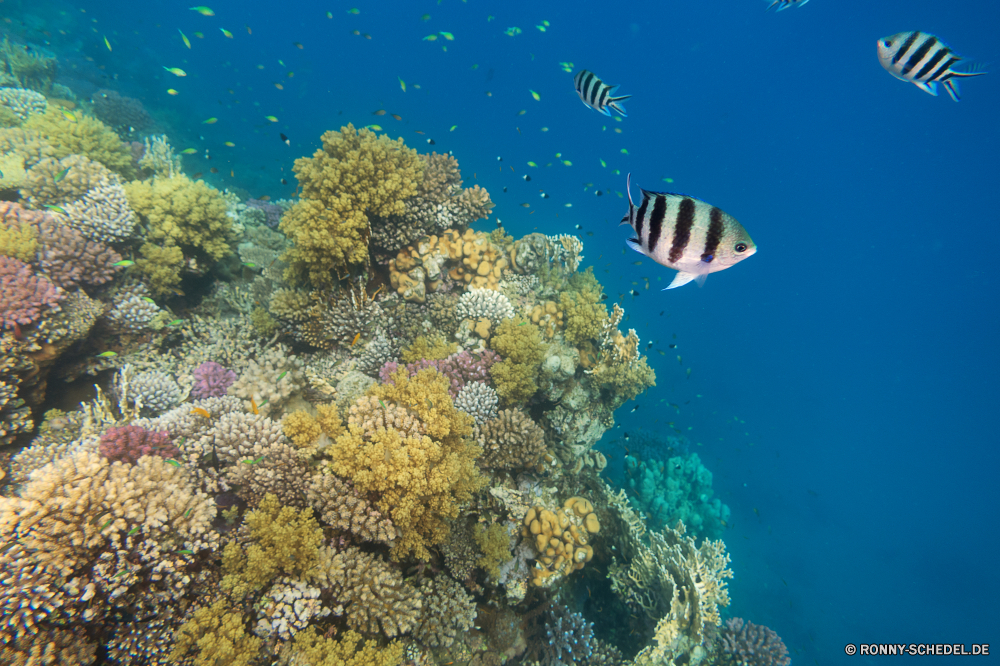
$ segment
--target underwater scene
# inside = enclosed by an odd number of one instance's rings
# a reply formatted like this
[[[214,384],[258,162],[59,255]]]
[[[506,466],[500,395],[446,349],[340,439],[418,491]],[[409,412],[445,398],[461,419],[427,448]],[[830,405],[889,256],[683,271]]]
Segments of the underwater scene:
[[[0,665],[379,666],[769,666],[884,663],[892,654],[943,659],[989,654],[998,630],[1000,469],[997,232],[1000,216],[1000,134],[997,123],[1000,6],[990,2],[783,0],[564,2],[438,0],[265,3],[212,0],[212,4],[0,0]]]

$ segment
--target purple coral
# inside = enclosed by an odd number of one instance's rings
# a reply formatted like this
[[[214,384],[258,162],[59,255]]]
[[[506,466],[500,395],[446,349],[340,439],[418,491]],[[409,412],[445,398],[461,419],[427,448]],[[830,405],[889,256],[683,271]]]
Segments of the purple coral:
[[[726,622],[726,626],[720,633],[719,639],[725,654],[731,656],[736,663],[748,666],[787,666],[791,663],[786,646],[776,632],[766,627],[747,622],[740,618],[731,618]]]
[[[26,325],[37,321],[41,316],[43,307],[58,309],[58,303],[66,296],[58,287],[44,277],[35,275],[27,264],[11,257],[0,256],[0,320],[5,328],[12,329],[17,325]]]
[[[450,384],[449,392],[454,399],[467,383],[479,381],[487,385],[490,381],[489,368],[501,358],[491,350],[485,350],[481,352],[471,352],[464,350],[440,360],[429,360],[425,359],[407,364],[406,369],[410,376],[414,376],[421,370],[428,368],[435,368],[449,379]],[[391,382],[391,375],[398,369],[399,364],[395,362],[387,362],[379,371],[379,377],[382,383]]]
[[[232,371],[213,361],[206,361],[197,367],[194,372],[195,383],[191,390],[191,395],[196,399],[202,399],[210,397],[220,397],[226,395],[228,388],[237,380],[237,375]]]
[[[179,457],[181,452],[177,447],[173,445],[168,433],[151,431],[138,426],[109,427],[100,437],[100,453],[112,462],[121,461],[130,464],[136,464],[141,456],[148,455],[155,455],[165,458],[172,458]]]
[[[253,208],[261,210],[266,214],[266,225],[272,228],[277,226],[284,211],[284,209],[279,205],[251,198],[244,202],[248,208]]]

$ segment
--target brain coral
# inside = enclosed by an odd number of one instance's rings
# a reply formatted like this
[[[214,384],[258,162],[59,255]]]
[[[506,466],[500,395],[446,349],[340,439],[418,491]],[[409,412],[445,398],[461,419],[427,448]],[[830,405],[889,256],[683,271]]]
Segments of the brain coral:
[[[365,129],[358,131],[350,124],[339,131],[328,131],[322,135],[323,147],[310,158],[297,158],[294,169],[302,188],[300,200],[282,218],[280,228],[295,244],[284,257],[291,265],[289,270],[292,276],[304,276],[316,286],[326,286],[366,261],[371,230],[369,215],[385,216],[403,213],[403,199],[413,196],[422,177],[422,163],[414,150],[406,148],[401,139],[394,141]]]

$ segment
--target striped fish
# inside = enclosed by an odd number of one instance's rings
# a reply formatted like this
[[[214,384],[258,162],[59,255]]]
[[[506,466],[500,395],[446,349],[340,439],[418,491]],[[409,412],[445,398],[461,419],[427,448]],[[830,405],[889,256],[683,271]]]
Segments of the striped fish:
[[[931,95],[937,96],[937,83],[941,83],[955,102],[960,100],[957,78],[977,76],[987,73],[982,71],[957,72],[952,67],[963,59],[936,37],[930,34],[918,31],[910,31],[896,34],[879,40],[877,49],[880,63],[890,74],[901,80],[910,82]]]
[[[626,241],[629,247],[661,264],[679,271],[666,289],[673,289],[694,280],[702,284],[707,274],[723,270],[732,266],[755,253],[757,248],[743,227],[735,219],[712,205],[685,195],[641,190],[642,200],[639,206],[635,205],[631,197],[629,173],[627,184],[629,196],[629,214],[622,218],[621,224],[629,223],[636,235]]]
[[[582,70],[574,76],[575,89],[583,103],[587,106],[598,111],[607,116],[611,116],[609,108],[614,110],[623,117],[627,117],[624,107],[619,103],[631,97],[631,95],[619,96],[613,96],[619,85],[610,86],[601,81],[594,73],[587,70]]]
[[[797,6],[802,6],[808,2],[808,0],[773,0],[766,9],[769,10],[777,5],[777,11],[781,11],[790,7]]]

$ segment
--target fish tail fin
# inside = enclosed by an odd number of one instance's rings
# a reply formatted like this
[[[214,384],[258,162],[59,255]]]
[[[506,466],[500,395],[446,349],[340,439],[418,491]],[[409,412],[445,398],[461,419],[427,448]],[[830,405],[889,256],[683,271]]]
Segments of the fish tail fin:
[[[919,88],[924,91],[933,96],[937,96],[937,89],[936,82],[934,81],[923,82],[919,81],[912,82]]]
[[[624,107],[624,106],[619,103],[628,99],[633,95],[623,95],[625,96],[610,97],[607,106],[613,109],[623,117],[628,117]]]
[[[974,62],[969,65],[969,68],[965,71],[953,71],[955,70],[949,71],[950,77],[956,77],[965,78],[979,76],[987,74],[986,65],[978,62]]]

